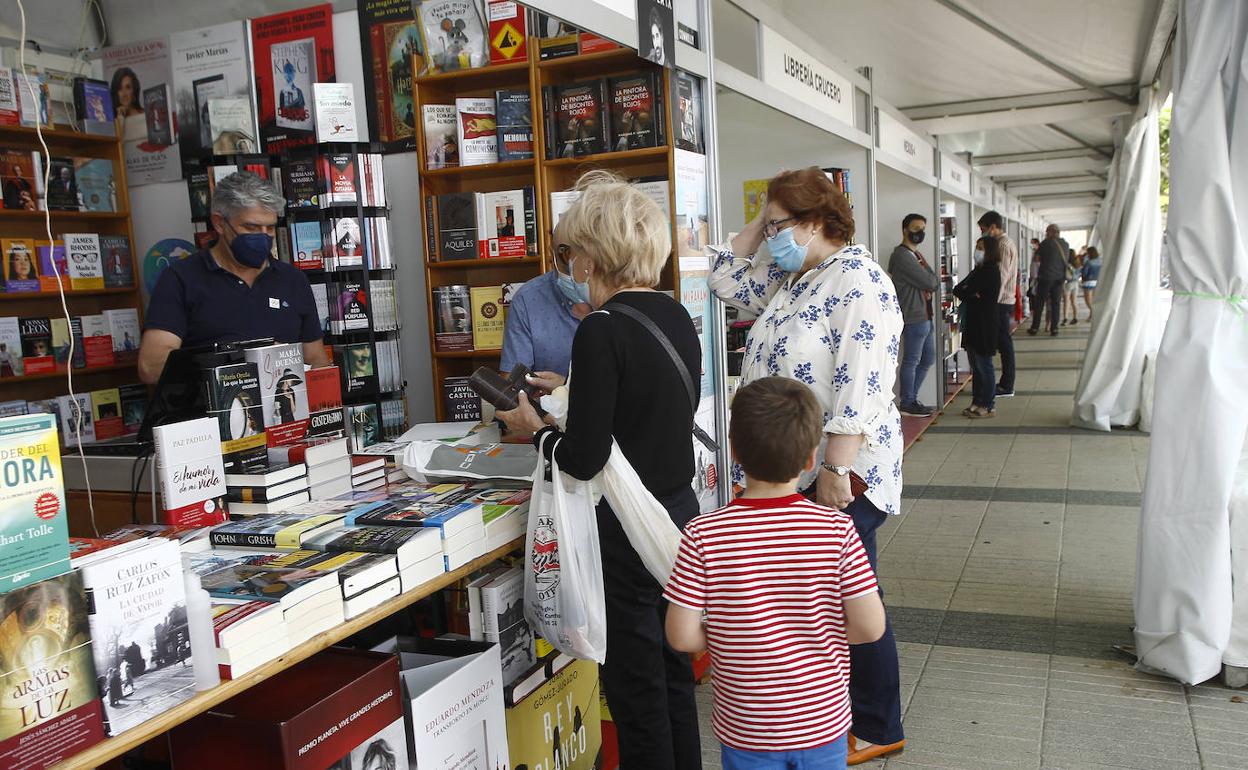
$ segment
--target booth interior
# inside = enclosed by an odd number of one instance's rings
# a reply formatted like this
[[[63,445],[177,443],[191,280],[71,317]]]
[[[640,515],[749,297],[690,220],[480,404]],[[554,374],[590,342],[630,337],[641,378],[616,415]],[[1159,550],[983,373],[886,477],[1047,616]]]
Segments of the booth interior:
[[[972,268],[974,243],[978,230],[971,215],[972,203],[943,190],[940,194],[939,227],[929,227],[929,232],[936,232],[940,242],[928,247],[937,252],[943,268],[948,271],[954,286],[969,274]],[[940,367],[940,380],[944,402],[952,398],[969,379],[969,362],[966,352],[961,349],[960,331],[955,322],[951,325],[946,323],[947,333],[938,343],[937,353]],[[947,302],[951,305],[953,301],[951,297],[942,297],[941,313],[950,312],[944,307]]]

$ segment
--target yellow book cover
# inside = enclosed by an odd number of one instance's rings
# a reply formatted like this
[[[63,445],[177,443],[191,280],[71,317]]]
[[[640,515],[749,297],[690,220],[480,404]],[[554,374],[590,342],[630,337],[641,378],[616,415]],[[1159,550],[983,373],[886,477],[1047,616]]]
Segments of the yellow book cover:
[[[765,206],[767,202],[767,189],[770,179],[758,179],[744,181],[744,222],[751,222]]]
[[[506,710],[506,726],[512,768],[528,767],[532,770],[592,770],[599,756],[602,742],[597,665],[591,661],[579,660],[570,664],[514,706]]]
[[[470,292],[472,311],[473,335],[473,346],[476,351],[502,349],[506,316],[505,307],[502,303],[502,286],[491,286],[489,287],[473,287]]]

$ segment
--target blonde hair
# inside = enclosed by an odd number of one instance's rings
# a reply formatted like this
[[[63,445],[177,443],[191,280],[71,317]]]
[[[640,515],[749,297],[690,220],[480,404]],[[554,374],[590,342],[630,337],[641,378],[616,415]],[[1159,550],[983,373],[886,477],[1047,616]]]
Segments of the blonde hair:
[[[560,218],[559,226],[564,242],[589,256],[603,282],[616,287],[633,286],[656,287],[660,282],[662,270],[671,253],[671,231],[665,216],[655,201],[612,171],[596,170],[584,174],[573,188],[582,194]]]

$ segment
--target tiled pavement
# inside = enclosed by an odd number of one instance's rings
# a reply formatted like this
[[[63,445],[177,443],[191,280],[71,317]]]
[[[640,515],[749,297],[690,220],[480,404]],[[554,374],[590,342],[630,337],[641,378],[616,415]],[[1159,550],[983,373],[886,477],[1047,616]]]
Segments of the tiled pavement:
[[[1016,398],[998,400],[998,418],[972,422],[959,414],[970,398],[962,395],[904,457],[903,513],[880,530],[880,577],[899,642],[907,748],[902,754],[862,766],[887,770],[1009,768],[1248,768],[1248,699],[1213,682],[1196,688],[1136,672],[1111,645],[1130,644],[1138,513],[1150,439],[1136,431],[1090,432],[1069,427],[1073,395],[1088,330],[1084,325],[1058,336],[1016,337],[1019,365]],[[711,692],[707,685],[699,688],[705,768],[719,768],[718,749],[710,730]]]

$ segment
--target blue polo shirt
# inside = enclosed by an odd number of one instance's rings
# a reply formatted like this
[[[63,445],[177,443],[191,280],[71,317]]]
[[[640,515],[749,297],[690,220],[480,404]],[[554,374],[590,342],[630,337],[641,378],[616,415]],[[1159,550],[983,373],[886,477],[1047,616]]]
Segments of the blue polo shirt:
[[[227,342],[269,337],[283,343],[320,341],[324,334],[308,279],[299,269],[271,258],[268,267],[259,274],[252,287],[218,265],[208,250],[201,250],[171,265],[162,273],[150,298],[144,328],[165,330],[180,337],[185,347],[218,342]]]
[[[566,377],[569,371],[572,345],[580,321],[571,313],[572,304],[559,289],[557,282],[558,274],[552,270],[525,283],[516,293],[508,310],[500,365],[501,371],[510,371],[516,363],[523,363],[533,371],[551,371]]]

